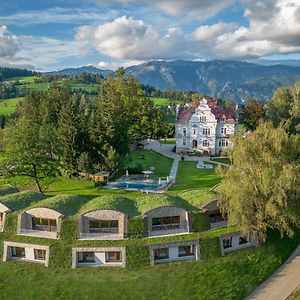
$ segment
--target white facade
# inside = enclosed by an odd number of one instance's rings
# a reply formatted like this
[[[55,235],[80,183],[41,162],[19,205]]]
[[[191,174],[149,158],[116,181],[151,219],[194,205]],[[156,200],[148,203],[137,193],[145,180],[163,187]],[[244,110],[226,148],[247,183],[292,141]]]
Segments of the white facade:
[[[180,152],[184,150],[198,151],[206,155],[219,155],[221,151],[227,148],[231,143],[230,139],[235,133],[237,126],[237,122],[234,117],[235,113],[231,110],[226,110],[216,104],[216,102],[208,101],[205,97],[180,116],[177,121],[175,134],[176,140],[176,151]]]
[[[21,243],[5,241],[4,246],[3,261],[13,260],[16,261],[26,261],[31,262],[40,263],[45,265],[45,267],[48,267],[49,263],[49,246],[30,244]]]
[[[121,267],[126,268],[126,254],[125,247],[82,247],[78,248],[72,248],[72,268],[83,267],[87,266],[88,267]]]
[[[258,242],[256,237],[254,236],[247,237],[243,236],[240,232],[234,232],[226,234],[220,235],[219,240],[220,238],[221,255],[223,256],[227,253],[229,253],[238,250],[251,247],[256,247],[258,246]]]
[[[150,263],[151,265],[171,262],[189,260],[200,260],[200,251],[199,240],[192,240],[190,241],[184,241],[169,243],[150,245]]]

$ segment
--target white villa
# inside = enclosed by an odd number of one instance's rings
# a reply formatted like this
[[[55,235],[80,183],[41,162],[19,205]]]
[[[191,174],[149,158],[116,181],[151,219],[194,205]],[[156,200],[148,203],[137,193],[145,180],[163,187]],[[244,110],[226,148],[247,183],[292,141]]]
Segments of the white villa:
[[[186,111],[179,114],[177,118],[175,135],[176,139],[176,152],[178,153],[185,150],[194,151],[198,151],[205,155],[220,155],[221,151],[228,147],[231,143],[229,139],[236,133],[237,127],[237,115],[236,110],[223,108],[217,104],[217,100],[212,98],[205,97],[198,101]]]

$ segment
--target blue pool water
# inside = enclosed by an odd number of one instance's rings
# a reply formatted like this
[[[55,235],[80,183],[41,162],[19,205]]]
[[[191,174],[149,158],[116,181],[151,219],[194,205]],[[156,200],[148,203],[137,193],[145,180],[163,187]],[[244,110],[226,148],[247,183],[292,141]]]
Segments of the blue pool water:
[[[123,182],[125,183],[120,183],[114,186],[117,188],[122,189],[129,189],[146,190],[157,190],[160,186],[159,184],[149,183],[140,183],[142,182],[134,183],[129,183]]]

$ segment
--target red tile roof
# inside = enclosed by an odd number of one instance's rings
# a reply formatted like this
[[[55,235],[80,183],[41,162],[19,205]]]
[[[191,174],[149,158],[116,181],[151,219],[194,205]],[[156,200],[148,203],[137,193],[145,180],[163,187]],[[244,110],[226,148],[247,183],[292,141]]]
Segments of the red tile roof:
[[[236,114],[235,110],[231,109],[226,109],[218,105],[217,104],[217,100],[213,98],[211,98],[205,97],[210,108],[212,113],[214,114],[217,120],[222,119],[220,118],[225,117],[227,122],[234,122],[236,119]],[[191,118],[191,117],[199,106],[200,105],[200,101],[198,101],[192,105],[187,111],[179,113],[178,117],[177,118],[177,123],[181,123],[184,124],[188,123]]]

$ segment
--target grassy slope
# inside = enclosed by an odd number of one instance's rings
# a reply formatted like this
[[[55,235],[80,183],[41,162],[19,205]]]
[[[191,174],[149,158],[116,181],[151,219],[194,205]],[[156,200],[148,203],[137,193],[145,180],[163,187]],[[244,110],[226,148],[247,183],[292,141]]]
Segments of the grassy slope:
[[[174,263],[150,267],[147,247],[148,243],[156,243],[165,239],[130,239],[126,241],[115,242],[82,242],[75,239],[76,227],[74,223],[76,212],[80,207],[76,206],[72,212],[75,216],[70,216],[63,221],[62,240],[52,240],[15,236],[15,230],[17,213],[12,214],[8,220],[8,230],[0,236],[0,255],[3,249],[2,240],[11,240],[51,245],[51,260],[49,269],[37,264],[14,262],[0,262],[0,288],[3,299],[24,299],[24,295],[29,299],[43,298],[78,299],[143,299],[241,299],[252,291],[258,283],[271,274],[288,256],[300,241],[300,233],[293,240],[285,239],[281,240],[275,232],[271,233],[267,244],[257,249],[250,249],[237,252],[229,255],[224,258],[220,258],[219,247],[217,236],[222,230],[205,233],[196,233],[186,236],[171,237],[175,240],[200,238],[202,261]],[[202,204],[215,195],[209,189],[219,181],[213,170],[198,170],[194,162],[181,162],[179,166],[178,182],[168,194],[189,206],[190,210],[197,212]],[[71,246],[87,245],[90,243],[94,245],[127,244],[127,254],[128,268],[123,270],[117,269],[86,268],[71,270]],[[119,195],[133,201],[137,216],[144,210],[145,198],[151,206],[158,201],[155,196],[147,195],[138,192],[116,191],[102,189],[94,190],[92,183],[69,179],[57,178],[53,180],[45,180],[43,184],[49,195],[65,194],[76,194],[91,199],[97,196]],[[30,180],[18,178],[15,182],[23,184],[30,184]],[[8,182],[8,180],[0,180],[0,182]]]
[[[8,115],[12,114],[15,110],[17,104],[23,99],[25,99],[22,97],[18,97],[20,98],[1,99],[0,102],[0,114],[4,115]]]
[[[166,106],[173,103],[178,104],[182,103],[182,101],[178,100],[163,98],[156,98],[154,97],[150,99],[154,100],[153,101],[155,105],[164,106]]]

